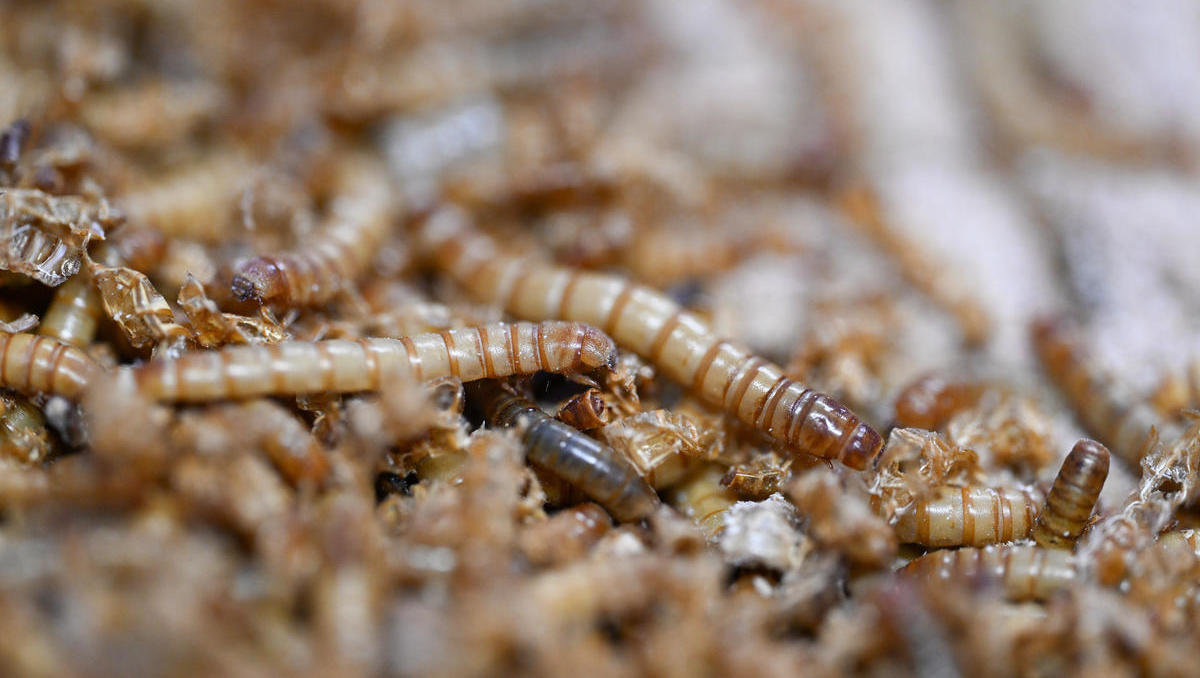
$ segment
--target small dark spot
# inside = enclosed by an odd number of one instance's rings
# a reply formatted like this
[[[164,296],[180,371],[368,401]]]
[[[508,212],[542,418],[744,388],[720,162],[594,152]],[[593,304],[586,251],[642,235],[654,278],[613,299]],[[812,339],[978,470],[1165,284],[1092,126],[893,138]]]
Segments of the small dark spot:
[[[411,495],[411,487],[419,482],[419,478],[415,472],[411,471],[402,476],[396,473],[388,471],[383,471],[376,476],[374,487],[377,502],[381,502],[392,494]]]

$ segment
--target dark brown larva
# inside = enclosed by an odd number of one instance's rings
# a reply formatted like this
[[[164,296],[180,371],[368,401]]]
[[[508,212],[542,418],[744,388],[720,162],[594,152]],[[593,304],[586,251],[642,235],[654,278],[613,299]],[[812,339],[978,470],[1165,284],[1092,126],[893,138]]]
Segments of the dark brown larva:
[[[152,361],[131,369],[143,393],[152,399],[200,402],[223,399],[330,392],[378,391],[386,379],[407,378],[420,381],[453,376],[465,381],[545,371],[556,372],[587,371],[613,364],[616,350],[611,339],[598,330],[581,323],[547,322],[543,323],[497,323],[477,328],[463,328],[396,339],[327,340],[314,342],[292,341],[270,344],[230,346],[214,351],[195,351],[176,358]]]
[[[1071,548],[1082,533],[1099,497],[1109,470],[1109,451],[1102,445],[1092,440],[1084,439],[1077,442],[1064,461],[1049,493],[1032,535],[1034,539],[1041,547]]]
[[[883,444],[882,438],[841,403],[785,377],[781,368],[712,333],[703,321],[660,293],[615,276],[554,267],[503,254],[495,241],[472,228],[465,213],[447,208],[434,214],[419,228],[419,240],[438,265],[479,298],[501,304],[513,315],[527,319],[560,318],[590,323],[604,329],[619,344],[651,361],[667,376],[694,389],[708,403],[722,409],[795,451],[838,461],[854,469],[865,469],[876,460]]]
[[[466,384],[468,395],[482,406],[489,422],[499,426],[520,428],[528,461],[554,473],[601,504],[620,521],[637,520],[650,514],[659,503],[658,497],[632,466],[607,446],[551,417],[531,402],[513,393],[494,381],[486,380]]]

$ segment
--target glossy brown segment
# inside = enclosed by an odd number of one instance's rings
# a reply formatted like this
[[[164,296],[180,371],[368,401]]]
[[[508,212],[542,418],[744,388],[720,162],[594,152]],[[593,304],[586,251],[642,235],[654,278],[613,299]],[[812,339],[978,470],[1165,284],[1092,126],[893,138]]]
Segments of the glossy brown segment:
[[[1109,471],[1109,451],[1101,444],[1086,438],[1077,442],[1064,461],[1047,497],[1045,506],[1039,516],[1033,535],[1034,540],[1041,546],[1060,548],[1071,548],[1082,533],[1095,506]]]
[[[928,585],[951,583],[967,586],[994,586],[1000,589],[1010,601],[1044,600],[1074,584],[1081,577],[1070,552],[1059,549],[1050,549],[1029,545],[1001,545],[982,548],[964,548],[931,552],[913,560],[900,571],[902,575],[918,578]]]
[[[854,469],[865,469],[877,459],[883,439],[845,406],[784,376],[782,369],[735,344],[716,337],[704,322],[659,292],[615,276],[550,266],[505,254],[494,240],[474,229],[465,213],[447,208],[430,216],[418,229],[418,243],[440,266],[479,299],[502,304],[509,313],[528,319],[560,318],[593,324],[604,329],[619,345],[648,359],[666,376],[693,389],[705,402],[723,410],[778,441],[793,452],[837,460]]]

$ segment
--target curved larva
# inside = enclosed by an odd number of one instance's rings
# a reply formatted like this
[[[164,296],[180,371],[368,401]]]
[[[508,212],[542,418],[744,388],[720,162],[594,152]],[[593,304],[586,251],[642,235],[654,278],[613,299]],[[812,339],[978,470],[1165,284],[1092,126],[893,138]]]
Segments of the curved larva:
[[[479,298],[503,305],[513,315],[528,319],[557,318],[585,322],[601,328],[620,345],[648,359],[669,377],[693,388],[706,403],[720,408],[797,452],[840,461],[851,468],[864,469],[876,460],[882,447],[882,438],[841,403],[785,377],[781,368],[735,344],[716,337],[702,321],[660,293],[615,276],[554,267],[503,254],[492,239],[474,230],[460,211],[443,210],[430,217],[419,230],[420,245],[432,254],[438,265]]]
[[[90,381],[101,369],[84,351],[49,337],[23,333],[0,332],[0,386],[26,394],[42,393],[57,395],[73,400],[80,397]]]
[[[633,521],[648,516],[659,504],[658,496],[632,466],[609,447],[548,415],[533,403],[508,391],[492,380],[467,384],[468,394],[482,405],[489,422],[499,426],[520,428],[528,461],[555,474],[599,503],[619,521]]]
[[[101,300],[89,276],[77,274],[55,290],[54,296],[44,315],[38,328],[38,333],[44,336],[52,337],[72,346],[85,347],[91,343],[96,334],[99,319],[103,312]]]
[[[149,226],[166,236],[200,240],[215,243],[228,237],[233,223],[232,215],[233,205],[239,191],[249,180],[253,166],[241,151],[227,149],[214,152],[202,159],[181,169],[133,187],[118,199],[118,204],[127,216],[128,223],[134,227]]]
[[[232,279],[232,292],[240,300],[254,299],[260,302],[289,307],[318,305],[330,300],[365,272],[396,220],[396,201],[383,169],[367,166],[354,173],[349,191],[333,203],[328,221],[320,231],[296,249],[275,254],[255,257],[237,266]]]
[[[1095,360],[1090,357],[1076,328],[1063,319],[1044,319],[1033,325],[1033,342],[1044,368],[1071,405],[1086,428],[1133,468],[1137,468],[1145,451],[1151,429],[1157,427],[1162,434],[1162,423],[1149,405],[1138,401],[1120,386],[1111,375],[1098,368]]]
[[[1049,493],[1032,535],[1038,545],[1048,547],[1071,548],[1082,533],[1099,497],[1109,470],[1109,451],[1102,445],[1092,440],[1084,439],[1077,442],[1064,461]]]
[[[423,380],[453,376],[465,381],[545,371],[554,372],[589,371],[615,362],[615,344],[603,333],[582,323],[548,322],[543,323],[496,323],[477,328],[456,329],[396,339],[336,339],[313,342],[292,341],[270,344],[228,346],[216,351],[190,352],[176,358],[152,361],[131,369],[143,394],[153,399],[197,402],[234,398],[326,392],[378,391],[386,380],[401,378]]]
[[[980,546],[1025,539],[1033,528],[1042,498],[1032,490],[1024,489],[977,487],[943,487],[929,497],[918,499],[900,513],[894,528],[900,542],[935,547],[964,546]]]
[[[1015,601],[1044,600],[1074,584],[1080,575],[1069,551],[1029,545],[1001,545],[982,548],[965,548],[935,551],[914,559],[901,570],[901,574],[922,579],[927,585],[954,582],[964,585],[999,585],[1006,597]]]

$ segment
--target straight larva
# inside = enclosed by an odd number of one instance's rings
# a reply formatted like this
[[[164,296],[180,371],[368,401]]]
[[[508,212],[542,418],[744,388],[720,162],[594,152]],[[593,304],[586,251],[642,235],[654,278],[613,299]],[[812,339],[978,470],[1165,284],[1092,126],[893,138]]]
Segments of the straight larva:
[[[792,450],[839,461],[852,468],[863,469],[873,463],[882,447],[882,438],[841,403],[785,377],[779,367],[730,342],[717,338],[701,320],[658,292],[614,276],[543,265],[503,254],[493,240],[471,228],[464,213],[445,209],[429,218],[419,231],[421,243],[439,265],[477,297],[503,305],[511,314],[528,319],[559,318],[592,324],[603,329],[622,346],[648,359],[669,377],[694,389],[706,402],[736,416],[741,421],[760,430]]]
[[[659,503],[658,497],[636,470],[609,447],[548,415],[533,403],[508,391],[494,381],[481,381],[467,385],[469,397],[481,403],[489,422],[499,426],[522,428],[522,440],[529,461],[553,473],[579,489],[602,505],[619,521],[632,521],[648,516]]]
[[[896,535],[900,542],[935,547],[966,546],[982,546],[1027,538],[1034,525],[1042,498],[1032,491],[1007,488],[971,487],[943,487],[928,497],[917,499],[901,513],[895,526]]]
[[[38,333],[42,335],[52,337],[70,345],[82,348],[90,344],[95,336],[99,319],[103,311],[100,298],[89,276],[77,274],[55,290],[54,296],[38,328]]]
[[[1079,572],[1069,551],[1029,545],[1001,545],[982,548],[964,548],[931,552],[912,561],[901,570],[902,574],[918,578],[931,585],[947,582],[955,582],[965,585],[983,583],[1001,587],[1007,598],[1014,601],[1045,600],[1056,592],[1070,587],[1079,577]]]
[[[1094,441],[1084,439],[1077,442],[1064,461],[1048,495],[1033,532],[1033,538],[1041,547],[1071,548],[1082,533],[1099,497],[1109,470],[1109,452],[1104,446]]]
[[[321,304],[333,298],[367,269],[394,222],[396,217],[395,202],[383,168],[370,171],[368,167],[352,173],[357,183],[351,185],[349,193],[334,203],[329,220],[322,230],[298,249],[250,259],[236,268],[232,282],[232,293],[241,300],[251,299],[287,307],[307,306]]]
[[[0,386],[26,394],[42,393],[62,396],[74,400],[80,397],[90,381],[101,368],[83,351],[52,338],[30,334],[0,332]]]
[[[496,323],[477,328],[464,328],[395,339],[328,340],[313,342],[290,341],[273,344],[231,346],[215,351],[186,353],[178,358],[155,360],[132,369],[143,393],[152,399],[196,402],[235,398],[327,392],[377,391],[386,380],[400,378],[423,380],[453,376],[466,381],[545,371],[556,372],[587,371],[614,363],[616,346],[604,333],[581,323],[549,322],[543,323]]]

